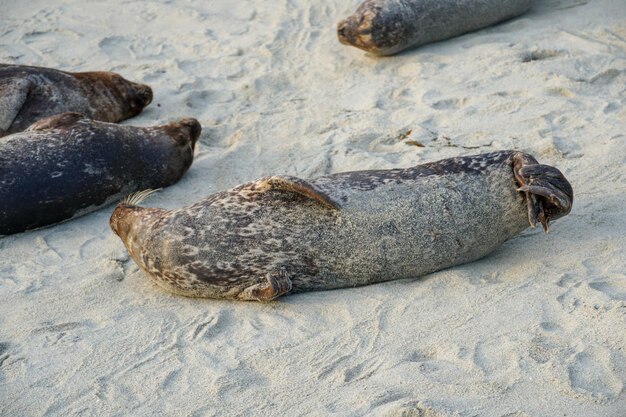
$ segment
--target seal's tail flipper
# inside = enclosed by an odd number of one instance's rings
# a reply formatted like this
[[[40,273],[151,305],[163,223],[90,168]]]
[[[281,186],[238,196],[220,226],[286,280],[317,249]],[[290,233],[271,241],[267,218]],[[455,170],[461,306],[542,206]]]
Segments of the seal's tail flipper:
[[[67,112],[47,117],[39,120],[30,125],[26,130],[29,131],[40,131],[57,128],[67,127],[72,125],[78,121],[87,117],[79,113],[71,112]]]
[[[549,228],[549,222],[567,215],[571,210],[573,199],[573,190],[569,182],[559,170],[551,166],[540,164],[529,155],[519,153],[514,158],[514,174],[520,188],[518,190],[526,194],[528,209],[529,221],[532,227],[535,227],[537,222],[541,223],[546,233]]]
[[[314,185],[305,180],[296,177],[288,176],[273,176],[262,178],[253,184],[256,190],[262,191],[269,190],[277,190],[295,193],[316,201],[325,206],[332,209],[339,209],[340,205],[338,202]]]

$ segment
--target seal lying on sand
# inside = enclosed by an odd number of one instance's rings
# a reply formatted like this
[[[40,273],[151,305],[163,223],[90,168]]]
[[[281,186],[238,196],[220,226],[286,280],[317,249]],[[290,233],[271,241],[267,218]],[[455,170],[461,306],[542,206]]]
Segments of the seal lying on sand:
[[[524,13],[531,7],[533,0],[366,0],[357,9],[355,13],[338,24],[338,37],[341,43],[354,46],[369,52],[380,55],[392,55],[406,49],[415,47],[428,43],[443,40],[488,26]]]
[[[142,128],[93,121],[75,113],[65,113],[41,120],[30,127],[28,131],[6,136],[0,143],[0,235],[15,233],[55,223],[94,210],[99,206],[138,190],[167,186],[178,181],[192,164],[194,147],[202,129],[196,119],[182,119],[162,126]]]
[[[138,207],[140,198],[131,197],[117,206],[110,220],[111,229],[120,237],[135,262],[159,285],[169,291],[186,296],[268,301],[286,293],[349,287],[418,276],[483,257],[513,236],[538,222],[547,230],[550,221],[565,215],[571,210],[573,194],[570,184],[556,168],[539,164],[531,155],[513,151],[503,151],[424,164],[408,169],[348,172],[307,180],[285,176],[268,177],[216,194],[188,207],[172,210]]]
[[[107,122],[117,122],[139,114],[152,100],[153,95],[150,86],[131,82],[112,72],[89,72],[71,73],[48,68],[0,64],[0,136],[24,130],[33,123],[42,118],[65,112],[78,112],[92,119]]]

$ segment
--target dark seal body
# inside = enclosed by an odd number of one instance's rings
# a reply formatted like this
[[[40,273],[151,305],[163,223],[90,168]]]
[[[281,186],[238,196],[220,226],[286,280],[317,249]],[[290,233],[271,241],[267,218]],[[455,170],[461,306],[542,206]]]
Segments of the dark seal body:
[[[202,129],[196,119],[183,119],[162,126],[143,128],[93,121],[75,113],[65,113],[41,120],[26,131],[7,136],[0,143],[0,235],[11,234],[59,222],[93,210],[102,205],[138,190],[168,186],[179,180],[191,165],[195,143]]]
[[[481,258],[530,225],[540,222],[547,228],[548,221],[569,213],[573,196],[571,186],[556,168],[540,164],[527,153],[505,151],[468,157],[449,159],[405,169],[340,173],[311,180],[282,176],[269,177],[216,194],[188,207],[172,210],[139,207],[131,202],[121,202],[111,216],[111,228],[121,238],[133,259],[158,285],[172,292],[188,296],[267,301],[285,293],[357,286],[395,279],[410,278]]]
[[[153,95],[149,86],[128,81],[116,73],[108,72],[82,72],[72,73],[48,68],[0,64],[0,136],[25,130],[29,125],[42,118],[65,112],[77,112],[95,120],[110,122],[118,122],[138,114],[151,102]]]
[[[534,0],[366,0],[357,9],[355,13],[338,24],[338,37],[341,43],[354,46],[369,52],[380,55],[392,55],[406,49],[446,39],[479,29],[525,13],[531,6]]]

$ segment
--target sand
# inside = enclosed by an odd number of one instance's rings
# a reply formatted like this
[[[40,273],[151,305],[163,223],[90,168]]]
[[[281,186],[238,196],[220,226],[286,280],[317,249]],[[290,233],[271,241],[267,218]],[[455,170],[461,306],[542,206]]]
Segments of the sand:
[[[144,205],[171,208],[189,204],[209,194],[271,173],[310,177],[349,170],[404,167],[447,157],[513,148],[526,151],[564,171],[576,191],[572,214],[555,222],[549,234],[530,229],[482,260],[420,278],[358,288],[289,296],[269,304],[190,299],[164,293],[139,271],[107,224],[113,206],[62,224],[0,239],[0,415],[7,416],[446,416],[526,417],[546,416],[625,417],[626,407],[626,3],[622,0],[538,0],[529,14],[504,24],[389,58],[377,58],[338,43],[334,25],[356,8],[356,0],[241,1],[0,1],[0,61],[53,67],[66,70],[111,70],[154,87],[155,101],[139,116],[124,123],[147,126],[182,116],[198,117],[204,128],[194,164],[183,180],[150,198]]]

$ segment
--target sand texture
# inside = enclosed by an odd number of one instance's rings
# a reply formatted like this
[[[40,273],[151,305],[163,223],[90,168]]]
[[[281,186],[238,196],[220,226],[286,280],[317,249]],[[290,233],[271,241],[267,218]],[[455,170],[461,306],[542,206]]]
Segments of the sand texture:
[[[139,271],[107,224],[113,206],[62,224],[0,239],[0,416],[239,416],[530,417],[545,416],[626,417],[626,47],[626,2],[622,0],[539,0],[527,15],[500,25],[388,58],[376,58],[337,42],[335,24],[356,10],[357,0],[78,1],[0,1],[0,62],[50,66],[69,71],[112,70],[131,80],[152,85],[155,101],[128,125],[152,125],[185,116],[198,117],[204,128],[191,169],[179,183],[154,195],[143,205],[173,208],[191,203],[209,194],[269,174],[288,174],[305,178],[349,170],[402,167],[453,156],[507,149],[530,151],[541,162],[559,167],[573,184],[575,199],[572,214],[555,222],[550,233],[529,229],[480,261],[419,278],[359,288],[295,295],[267,304],[190,299],[164,293]]]

